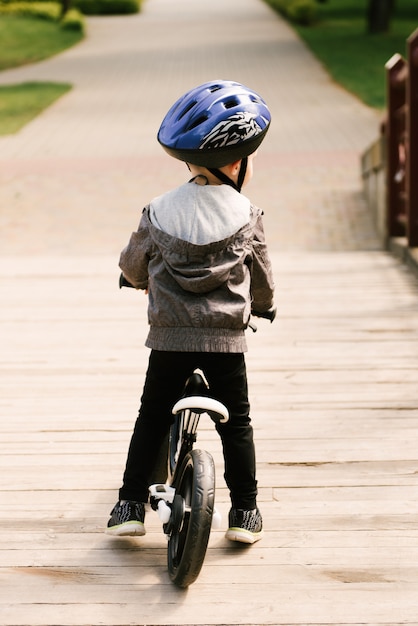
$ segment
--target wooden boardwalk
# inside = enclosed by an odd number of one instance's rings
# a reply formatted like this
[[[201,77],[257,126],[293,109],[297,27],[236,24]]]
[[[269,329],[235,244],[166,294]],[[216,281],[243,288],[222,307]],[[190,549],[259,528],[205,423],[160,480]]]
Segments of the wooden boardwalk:
[[[144,347],[146,298],[130,291],[117,291],[117,258],[0,258],[1,321],[0,590],[0,622],[3,626],[182,625],[224,624],[279,625],[418,625],[418,290],[416,281],[385,252],[273,254],[278,287],[279,319],[272,325],[260,320],[258,332],[250,337],[248,360],[253,420],[257,443],[260,502],[267,530],[264,540],[250,548],[229,544],[223,537],[228,508],[217,436],[211,427],[203,425],[198,443],[212,451],[217,463],[217,504],[223,516],[223,529],[213,532],[203,570],[196,583],[184,592],[172,586],[166,573],[166,542],[154,512],[147,513],[147,536],[139,539],[112,539],[102,533],[116,496],[141,389],[148,352]]]

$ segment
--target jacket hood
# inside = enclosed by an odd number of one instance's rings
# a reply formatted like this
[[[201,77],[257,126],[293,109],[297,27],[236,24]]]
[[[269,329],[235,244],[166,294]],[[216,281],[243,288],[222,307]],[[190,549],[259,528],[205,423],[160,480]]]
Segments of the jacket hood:
[[[236,233],[220,241],[199,245],[179,239],[160,230],[151,223],[148,215],[148,227],[151,238],[160,251],[163,261],[166,270],[179,285],[184,290],[195,293],[205,293],[215,290],[228,281],[235,267],[242,263],[242,256],[248,254],[248,242],[252,232],[252,226],[249,222]]]

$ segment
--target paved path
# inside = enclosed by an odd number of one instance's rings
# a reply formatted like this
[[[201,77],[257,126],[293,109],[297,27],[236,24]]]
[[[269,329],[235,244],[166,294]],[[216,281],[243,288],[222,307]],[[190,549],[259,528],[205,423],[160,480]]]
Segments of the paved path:
[[[96,254],[117,253],[126,241],[126,234],[137,222],[140,209],[147,201],[188,176],[183,165],[168,158],[154,139],[163,115],[177,96],[195,84],[218,77],[238,80],[261,92],[272,109],[273,125],[257,161],[256,175],[247,192],[266,212],[271,246],[281,250],[310,250],[367,249],[379,247],[368,214],[360,196],[359,155],[377,135],[379,116],[336,85],[288,27],[260,0],[214,0],[201,6],[194,0],[145,0],[143,13],[138,16],[90,19],[88,40],[65,53],[38,65],[0,73],[0,83],[14,83],[29,80],[59,80],[74,83],[74,90],[15,136],[0,138],[0,177],[1,231],[8,234],[1,242],[1,254]]]
[[[379,116],[336,86],[286,25],[260,0],[147,0],[140,16],[90,19],[88,40],[60,56],[38,65],[0,74],[2,84],[41,79],[71,81],[75,89],[15,136],[0,139],[0,619],[3,626],[182,625],[212,624],[370,626],[417,625],[417,467],[418,297],[415,280],[380,248],[360,193],[359,154],[377,135]],[[279,319],[272,326],[260,320],[258,333],[249,337],[248,367],[258,458],[260,497],[267,537],[247,551],[228,544],[221,529],[213,532],[201,577],[186,593],[178,590],[168,581],[164,540],[157,517],[147,514],[147,536],[141,540],[112,541],[101,532],[117,493],[146,365],[146,298],[116,288],[118,255],[139,218],[142,206],[153,196],[185,180],[185,166],[167,157],[154,139],[161,119],[173,99],[187,88],[212,77],[234,78],[258,89],[270,103],[275,121],[256,162],[257,172],[247,192],[264,210],[278,288]],[[217,466],[217,504],[225,520],[229,507],[218,440],[212,429],[202,429],[198,441],[213,452]]]

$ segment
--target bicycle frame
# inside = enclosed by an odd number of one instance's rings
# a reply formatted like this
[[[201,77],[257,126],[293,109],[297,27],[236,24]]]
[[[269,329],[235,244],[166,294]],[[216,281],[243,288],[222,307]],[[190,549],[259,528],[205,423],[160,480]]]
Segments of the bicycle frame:
[[[154,484],[149,487],[151,507],[158,512],[160,519],[165,526],[168,522],[171,514],[171,505],[174,499],[177,479],[187,454],[192,450],[197,438],[197,430],[201,415],[207,413],[214,423],[226,423],[230,417],[228,410],[223,404],[207,395],[209,387],[204,375],[200,370],[196,370],[186,383],[184,396],[174,405],[172,412],[175,416],[174,422],[170,429],[168,450],[167,471],[167,480],[165,484]]]

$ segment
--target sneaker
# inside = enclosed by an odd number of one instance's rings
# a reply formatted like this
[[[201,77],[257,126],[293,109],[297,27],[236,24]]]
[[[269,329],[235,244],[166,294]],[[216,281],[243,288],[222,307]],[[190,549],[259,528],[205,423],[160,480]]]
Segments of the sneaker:
[[[229,528],[226,533],[226,538],[230,540],[250,544],[254,543],[263,537],[262,519],[261,514],[258,508],[251,510],[247,510],[231,508],[229,515]]]
[[[106,529],[106,533],[117,536],[141,536],[146,534],[144,523],[145,513],[145,506],[143,502],[128,501],[124,501],[121,505],[120,501],[115,505],[110,514],[111,516]]]

